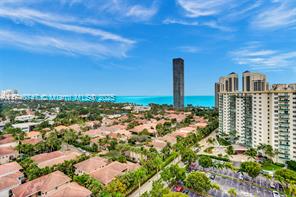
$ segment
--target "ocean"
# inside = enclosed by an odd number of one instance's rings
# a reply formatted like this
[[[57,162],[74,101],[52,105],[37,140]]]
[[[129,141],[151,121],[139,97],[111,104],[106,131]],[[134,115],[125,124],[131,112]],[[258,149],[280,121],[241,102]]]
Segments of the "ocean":
[[[132,103],[134,104],[146,106],[151,103],[158,104],[173,104],[173,97],[171,96],[116,96],[116,103]],[[210,107],[214,107],[214,96],[185,96],[185,105],[192,104],[190,105],[197,106]]]

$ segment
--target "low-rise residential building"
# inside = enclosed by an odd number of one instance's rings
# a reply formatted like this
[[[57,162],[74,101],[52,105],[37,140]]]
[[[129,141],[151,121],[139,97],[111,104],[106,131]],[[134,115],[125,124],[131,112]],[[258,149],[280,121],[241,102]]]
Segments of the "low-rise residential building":
[[[14,136],[10,134],[6,134],[1,137],[0,138],[0,147],[16,147],[18,145],[18,141],[14,139],[16,138],[12,137]]]
[[[91,173],[90,174],[91,176],[99,181],[103,184],[106,185],[116,178],[116,177],[121,175],[128,171],[131,171],[136,169],[141,166],[137,165],[139,164],[130,163],[132,162],[122,163],[115,161],[104,167],[94,171]]]
[[[125,156],[129,158],[131,160],[139,163],[140,161],[148,159],[147,158],[147,156],[143,154],[132,151],[126,151],[125,154]]]
[[[75,183],[71,183],[71,179],[63,173],[59,171],[55,171],[47,175],[45,175],[33,180],[18,186],[18,187],[12,189],[11,192],[13,197],[29,197],[33,196],[52,197],[65,197],[69,195],[64,195],[67,194],[72,194],[71,197],[74,194],[79,194],[79,197],[87,197],[91,196],[91,192],[85,188]]]
[[[33,115],[23,115],[15,117],[15,121],[22,122],[26,122],[31,121],[36,117]]]
[[[77,157],[81,155],[82,154],[77,152],[71,151],[64,151],[66,152],[58,151],[53,151],[55,152],[39,154],[32,157],[31,158],[37,165],[40,168],[48,167],[52,167],[53,165],[60,164],[68,160],[72,160],[77,158]]]
[[[158,151],[160,152],[167,144],[167,142],[160,140],[156,138],[157,139],[152,140],[149,144],[149,146],[153,147],[154,148]]]
[[[21,144],[28,144],[35,145],[43,141],[40,139],[25,139],[21,141]]]
[[[40,123],[31,122],[27,122],[25,123],[21,123],[13,124],[12,126],[15,128],[21,129],[23,132],[28,132],[33,130],[35,126],[36,126]]]
[[[0,147],[0,164],[4,164],[9,162],[17,158],[19,154],[17,150],[15,148],[11,147]]]
[[[19,171],[23,168],[16,162],[13,162],[9,163],[0,165],[0,196],[3,197],[9,197],[10,191],[12,189],[20,185],[22,182],[24,178],[24,174],[21,172]]]
[[[81,162],[74,165],[75,169],[75,174],[79,174],[78,175],[85,173],[85,174],[89,174],[101,168],[105,167],[109,163],[107,159],[100,157],[93,157]]]
[[[91,191],[80,185],[74,182],[70,182],[72,183],[68,183],[61,186],[56,190],[51,192],[51,193],[46,196],[47,197],[91,197],[92,193]]]
[[[25,134],[27,135],[25,135],[27,139],[42,139],[42,134],[40,132],[36,131],[32,131],[27,133]]]

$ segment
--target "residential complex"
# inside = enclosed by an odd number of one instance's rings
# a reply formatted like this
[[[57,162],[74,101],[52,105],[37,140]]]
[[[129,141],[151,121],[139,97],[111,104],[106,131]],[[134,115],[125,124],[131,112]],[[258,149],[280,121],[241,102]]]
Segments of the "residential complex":
[[[238,143],[248,147],[257,147],[261,144],[269,144],[278,152],[277,157],[277,162],[284,162],[288,160],[296,160],[296,84],[276,84],[269,87],[266,76],[262,74],[245,71],[242,76],[242,91],[239,91],[238,86],[238,75],[235,73],[220,78],[218,83],[219,85],[218,99],[219,113],[219,134],[228,134],[231,132],[235,131],[238,138]]]
[[[173,59],[173,88],[174,104],[174,108],[177,109],[183,109],[184,107],[184,60],[180,58],[175,58],[177,59]]]

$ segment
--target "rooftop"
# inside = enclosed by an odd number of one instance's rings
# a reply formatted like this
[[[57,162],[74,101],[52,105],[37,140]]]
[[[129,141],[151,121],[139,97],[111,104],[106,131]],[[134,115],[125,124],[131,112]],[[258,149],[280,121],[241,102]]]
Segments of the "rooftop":
[[[55,189],[56,188],[71,181],[71,179],[61,172],[60,171],[56,171],[46,175],[38,178],[23,184],[13,189],[12,190],[13,195],[19,197],[24,197],[31,196],[38,193],[39,192],[45,193]]]
[[[23,168],[16,162],[11,162],[9,163],[8,163],[0,165],[0,177],[5,176],[5,175],[17,172]]]
[[[89,197],[92,193],[92,192],[85,188],[74,182],[69,183],[65,184],[60,187],[55,191],[46,196],[48,197]]]
[[[72,160],[81,155],[80,153],[72,151],[60,152],[62,151],[54,151],[56,152],[46,153],[41,154],[31,157],[32,160],[37,163],[38,167],[42,168],[46,167],[50,167],[54,165],[63,163],[63,162],[68,160]]]
[[[100,157],[93,157],[91,158],[74,165],[74,167],[78,170],[86,173],[90,173],[96,170],[106,166],[108,164],[108,160],[104,158]]]
[[[115,177],[122,175],[125,171],[129,171],[134,170],[139,167],[139,166],[140,165],[129,162],[125,163],[122,163],[115,161],[104,167],[95,171],[90,174],[91,176],[98,180],[105,185],[106,185],[112,181]]]
[[[10,147],[0,147],[0,156],[2,156],[12,154],[17,154],[17,152],[14,148]]]
[[[39,136],[41,136],[41,133],[37,131],[30,131],[32,132],[27,132],[26,135],[27,138],[33,138]]]
[[[1,137],[3,138],[0,138],[0,145],[11,143],[16,141],[14,137],[10,134],[6,134]]]

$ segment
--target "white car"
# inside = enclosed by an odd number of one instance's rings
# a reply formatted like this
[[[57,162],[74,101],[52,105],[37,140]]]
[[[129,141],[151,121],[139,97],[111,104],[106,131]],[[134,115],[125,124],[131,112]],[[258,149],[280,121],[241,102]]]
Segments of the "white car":
[[[280,196],[279,192],[275,191],[273,191],[273,197],[280,197]]]

